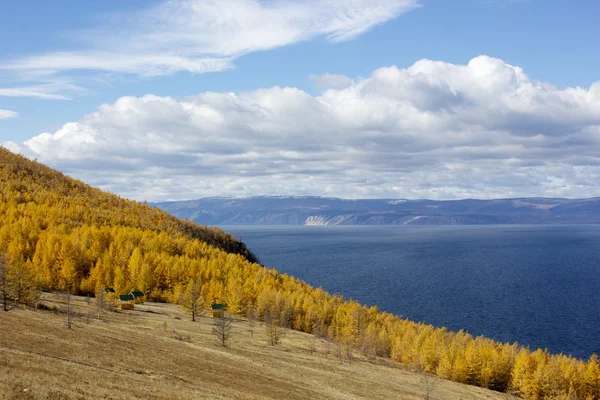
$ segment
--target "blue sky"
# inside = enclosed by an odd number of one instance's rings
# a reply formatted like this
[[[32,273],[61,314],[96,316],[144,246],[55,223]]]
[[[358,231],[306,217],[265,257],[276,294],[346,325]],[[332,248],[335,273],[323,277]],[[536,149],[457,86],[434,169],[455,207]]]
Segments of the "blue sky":
[[[376,0],[279,2],[257,0],[52,2],[24,1],[3,3],[0,23],[0,67],[0,144],[38,159],[90,183],[135,199],[160,200],[222,195],[299,194],[370,197],[442,198],[528,196],[600,196],[595,179],[600,152],[600,90],[593,86],[600,78],[598,46],[600,3],[586,1],[538,0]],[[442,62],[445,66],[419,64],[420,60]],[[364,110],[370,111],[362,119],[352,120]],[[332,125],[309,123],[322,119]]]

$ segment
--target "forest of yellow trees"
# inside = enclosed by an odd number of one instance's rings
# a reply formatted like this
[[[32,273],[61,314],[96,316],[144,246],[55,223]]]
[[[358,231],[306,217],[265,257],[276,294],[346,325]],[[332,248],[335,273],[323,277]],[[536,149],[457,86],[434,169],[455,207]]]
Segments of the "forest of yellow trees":
[[[405,365],[452,380],[516,394],[526,399],[600,399],[600,365],[595,355],[588,360],[581,360],[565,355],[554,355],[539,349],[534,351],[515,344],[507,344],[410,321],[314,288],[297,279],[259,265],[253,254],[231,236],[217,229],[202,227],[188,221],[179,220],[160,210],[95,189],[0,147],[0,253],[8,266],[8,273],[43,290],[60,290],[92,295],[105,287],[114,287],[118,294],[139,290],[155,301],[173,301],[188,285],[201,283],[201,297],[205,307],[215,302],[226,303],[230,312],[244,316],[250,312],[259,319],[271,314],[291,328],[325,337],[369,356],[388,357]]]

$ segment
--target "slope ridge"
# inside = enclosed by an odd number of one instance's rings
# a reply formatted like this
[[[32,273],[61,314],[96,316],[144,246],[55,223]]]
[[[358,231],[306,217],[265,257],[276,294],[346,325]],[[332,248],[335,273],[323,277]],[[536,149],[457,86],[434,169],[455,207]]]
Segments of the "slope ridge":
[[[0,181],[1,187],[0,198],[3,204],[20,204],[33,203],[38,207],[47,208],[49,222],[64,225],[67,229],[84,225],[114,225],[165,232],[172,235],[181,236],[200,240],[227,252],[240,254],[252,262],[257,261],[256,257],[240,242],[230,235],[217,228],[209,228],[177,218],[145,203],[139,203],[99,190],[39,163],[13,153],[0,146]]]

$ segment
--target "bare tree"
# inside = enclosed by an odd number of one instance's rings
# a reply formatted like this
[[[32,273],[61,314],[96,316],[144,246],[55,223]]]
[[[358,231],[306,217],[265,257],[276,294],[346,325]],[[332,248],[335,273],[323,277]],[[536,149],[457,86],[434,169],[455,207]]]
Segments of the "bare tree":
[[[367,334],[368,321],[368,317],[366,309],[361,306],[353,311],[352,316],[352,321],[354,328],[356,336],[357,335],[355,344],[356,344],[360,351],[366,357],[369,351],[370,343],[369,338]]]
[[[326,337],[325,340],[325,346],[324,353],[325,355],[329,355],[331,352],[332,340],[330,337]]]
[[[249,328],[248,330],[251,335],[251,337],[253,337],[255,324],[256,324],[256,312],[254,306],[250,304],[247,309],[246,315],[247,317]]]
[[[202,283],[201,279],[197,279],[189,282],[185,292],[184,292],[179,300],[179,303],[186,312],[190,313],[194,322],[196,317],[202,315],[204,312],[203,304],[201,295]]]
[[[231,338],[232,334],[232,328],[233,318],[228,315],[223,311],[220,317],[214,318],[214,325],[212,330],[212,334],[217,338],[220,344],[224,347],[226,347],[228,342]]]
[[[86,324],[88,324],[89,326],[90,321],[90,317],[91,299],[89,295],[90,294],[87,294],[85,300],[86,306],[87,304],[86,311]]]
[[[350,364],[351,364],[353,360],[353,356],[352,349],[350,344],[347,344],[345,350],[346,354],[346,358]]]
[[[268,307],[265,313],[265,328],[268,341],[270,345],[274,346],[278,345],[285,334],[284,328],[286,319],[282,312],[276,309]]]
[[[315,338],[324,339],[328,337],[327,330],[327,328],[323,321],[319,319],[320,320],[315,320],[312,325],[313,334]]]
[[[106,307],[105,293],[103,289],[98,289],[95,295],[96,302],[97,314],[98,319],[100,319],[102,313],[105,311]]]
[[[68,290],[66,294],[67,306],[67,326],[70,330],[71,329],[72,323],[72,319],[71,300],[71,292],[69,291]]]
[[[309,343],[309,348],[310,354],[313,354],[316,350],[316,344],[317,338],[313,335],[311,340]]]
[[[2,252],[0,255],[0,295],[2,298],[3,309],[5,312],[9,310],[8,305],[11,300],[12,300],[10,283],[9,276],[9,270],[10,266],[8,258],[6,254]]]
[[[329,355],[331,342],[327,332],[327,327],[321,319],[314,318],[311,324],[312,326],[312,339],[310,345],[310,349],[311,355],[317,348],[317,344],[320,339],[326,339],[326,344],[325,353]]]
[[[435,388],[435,381],[433,377],[428,374],[424,374],[421,381],[423,386],[424,395],[423,399],[426,400],[430,400],[433,392]]]
[[[60,293],[60,298],[61,296],[63,303],[67,306],[64,310],[65,313],[67,318],[66,323],[66,327],[70,329],[71,329],[72,325],[72,319],[71,298],[71,291],[67,291],[65,292]]]
[[[337,358],[338,358],[340,362],[344,362],[343,361],[342,353],[343,355],[342,349],[342,345],[338,340],[335,345],[335,354]]]
[[[377,342],[376,338],[373,333],[369,334],[370,333],[365,333],[361,338],[359,348],[361,354],[366,357],[370,360],[374,360],[376,357],[376,346]]]

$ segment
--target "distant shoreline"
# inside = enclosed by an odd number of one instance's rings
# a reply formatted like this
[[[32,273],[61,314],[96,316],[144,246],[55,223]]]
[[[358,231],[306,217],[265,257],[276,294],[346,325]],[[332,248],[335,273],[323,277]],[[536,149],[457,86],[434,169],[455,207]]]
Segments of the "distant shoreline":
[[[447,201],[425,200],[401,200],[379,199],[349,200],[320,197],[250,197],[246,198],[208,198],[185,201],[156,203],[151,204],[181,218],[185,218],[204,225],[290,225],[307,226],[360,225],[472,225],[533,225],[600,224],[600,198],[577,199],[525,198],[510,199],[478,200],[467,199]]]

